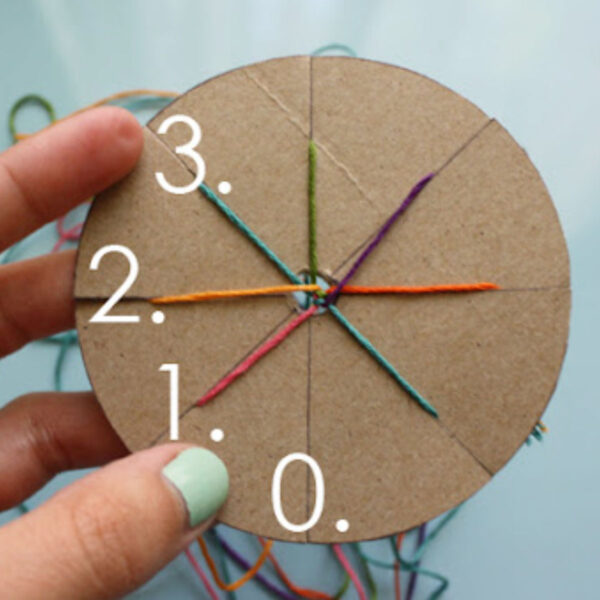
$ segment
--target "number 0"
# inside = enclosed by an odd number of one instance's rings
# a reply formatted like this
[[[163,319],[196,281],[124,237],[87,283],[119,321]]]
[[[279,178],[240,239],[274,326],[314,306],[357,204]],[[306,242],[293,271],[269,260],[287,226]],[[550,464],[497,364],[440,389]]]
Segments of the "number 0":
[[[274,512],[277,519],[282,526],[288,530],[294,532],[302,532],[311,528],[317,523],[321,516],[324,505],[324,481],[322,472],[318,464],[313,458],[306,454],[298,452],[289,454],[280,460],[275,470],[272,482],[272,500]],[[281,481],[283,473],[289,463],[299,460],[306,463],[312,471],[315,482],[315,503],[311,517],[305,522],[301,524],[295,524],[288,521],[283,512],[281,502]]]

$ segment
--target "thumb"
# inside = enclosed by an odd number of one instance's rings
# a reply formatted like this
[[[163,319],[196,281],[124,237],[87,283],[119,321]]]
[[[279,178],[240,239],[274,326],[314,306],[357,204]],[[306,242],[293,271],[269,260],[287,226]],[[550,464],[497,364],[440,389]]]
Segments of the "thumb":
[[[120,597],[141,585],[185,548],[202,531],[210,525],[213,516],[225,500],[229,485],[228,474],[224,463],[209,450],[182,444],[169,444],[148,449],[112,463],[62,490],[39,508],[0,529],[0,579],[7,598],[30,599],[100,599]]]

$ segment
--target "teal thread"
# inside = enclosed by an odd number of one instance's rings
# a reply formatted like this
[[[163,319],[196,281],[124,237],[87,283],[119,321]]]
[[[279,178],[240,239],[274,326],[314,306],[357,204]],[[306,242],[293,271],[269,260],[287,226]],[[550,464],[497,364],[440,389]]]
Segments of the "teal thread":
[[[360,543],[356,543],[355,547],[360,557],[365,561],[380,568],[389,569],[394,569],[398,563],[402,569],[409,572],[414,572],[439,582],[438,587],[429,595],[428,600],[437,600],[449,586],[449,580],[444,576],[436,572],[420,567],[419,563],[422,559],[424,554],[431,543],[455,516],[462,505],[460,505],[447,513],[436,525],[427,536],[425,540],[414,553],[411,559],[406,559],[402,557],[396,545],[395,535],[388,538],[391,546],[395,562],[388,562],[372,557],[363,551]]]
[[[320,56],[325,54],[329,52],[340,52],[350,57],[355,58],[357,57],[357,53],[349,46],[344,44],[338,43],[331,43],[318,48],[312,52],[312,56]]]
[[[301,278],[297,275],[268,247],[237,214],[214,193],[206,184],[202,183],[199,188],[203,195],[217,207],[228,219],[233,224],[273,262],[281,272],[285,275],[294,283],[299,285],[302,284]]]
[[[38,341],[48,344],[59,345],[59,352],[55,363],[54,372],[54,387],[55,391],[62,391],[63,389],[62,375],[64,362],[68,351],[71,346],[77,344],[78,340],[77,335],[75,331],[70,331],[58,334]]]
[[[375,348],[372,343],[351,324],[335,305],[332,304],[327,307],[338,321],[394,379],[421,407],[433,416],[438,417],[438,413],[430,403],[398,373],[391,363]]]
[[[317,280],[318,267],[317,244],[316,198],[316,177],[317,155],[317,148],[312,138],[309,142],[308,153],[309,164],[308,181],[309,219],[309,255],[310,277],[310,283],[315,284]]]

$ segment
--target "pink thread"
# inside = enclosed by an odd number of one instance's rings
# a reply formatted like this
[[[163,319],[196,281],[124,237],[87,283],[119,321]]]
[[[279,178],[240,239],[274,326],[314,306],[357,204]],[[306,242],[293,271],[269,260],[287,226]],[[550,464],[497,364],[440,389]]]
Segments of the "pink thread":
[[[344,554],[339,544],[333,544],[332,546],[333,550],[337,557],[340,563],[348,575],[356,588],[360,600],[367,600],[367,596],[364,588],[358,576],[352,567],[349,561]]]
[[[186,556],[192,567],[197,574],[204,585],[208,593],[212,600],[219,600],[219,597],[214,589],[211,584],[209,580],[191,551],[189,547],[185,549]]]
[[[56,221],[56,228],[59,238],[52,248],[52,252],[57,252],[67,241],[78,241],[80,237],[83,226],[83,223],[79,223],[68,229],[65,229],[64,223],[66,218],[63,216]]]
[[[291,332],[314,314],[320,307],[316,304],[300,314],[272,337],[266,341],[256,350],[241,363],[222,379],[197,402],[197,406],[202,406],[212,399],[225,389],[261,358],[281,343]]]

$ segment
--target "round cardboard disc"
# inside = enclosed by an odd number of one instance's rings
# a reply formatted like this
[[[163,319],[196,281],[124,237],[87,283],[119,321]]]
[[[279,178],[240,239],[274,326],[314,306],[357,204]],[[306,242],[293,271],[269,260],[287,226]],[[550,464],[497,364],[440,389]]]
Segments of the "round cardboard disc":
[[[177,99],[147,125],[144,154],[132,175],[95,199],[81,238],[76,275],[76,317],[85,363],[95,391],[111,423],[132,451],[169,440],[169,375],[160,366],[179,365],[180,439],[206,446],[222,457],[230,472],[230,495],[218,518],[226,524],[269,537],[291,541],[338,542],[375,538],[414,527],[459,504],[483,486],[521,446],[540,417],[555,387],[566,347],[570,302],[568,253],[553,204],[530,159],[501,126],[463,98],[422,75],[391,65],[340,57],[294,57],[271,60],[232,71],[203,83]],[[494,282],[500,290],[473,293],[340,296],[336,306],[437,410],[438,419],[424,411],[327,311],[312,317],[210,403],[198,408],[196,401],[255,348],[298,314],[289,296],[248,298],[160,306],[165,320],[153,318],[152,297],[208,290],[257,287],[290,283],[199,190],[176,196],[159,187],[154,173],[161,172],[172,185],[185,185],[194,178],[195,164],[176,150],[191,139],[189,127],[181,122],[158,134],[164,119],[182,113],[199,123],[203,135],[197,149],[206,163],[206,183],[212,190],[231,188],[222,198],[296,274],[308,268],[308,140],[317,146],[316,194],[319,273],[337,281],[419,178],[432,171],[437,174],[357,272],[353,285],[419,285]],[[305,531],[290,531],[274,513],[272,495],[273,474],[283,457],[297,452],[312,456],[324,475],[324,506],[316,525]],[[315,509],[315,476],[305,463],[295,460],[282,472],[280,505],[288,522],[302,524]],[[96,271],[89,267],[94,253],[108,244],[126,245],[139,261],[139,274],[110,314],[140,317],[137,323],[96,323],[89,320],[126,279],[130,267],[123,254],[107,253]]]

